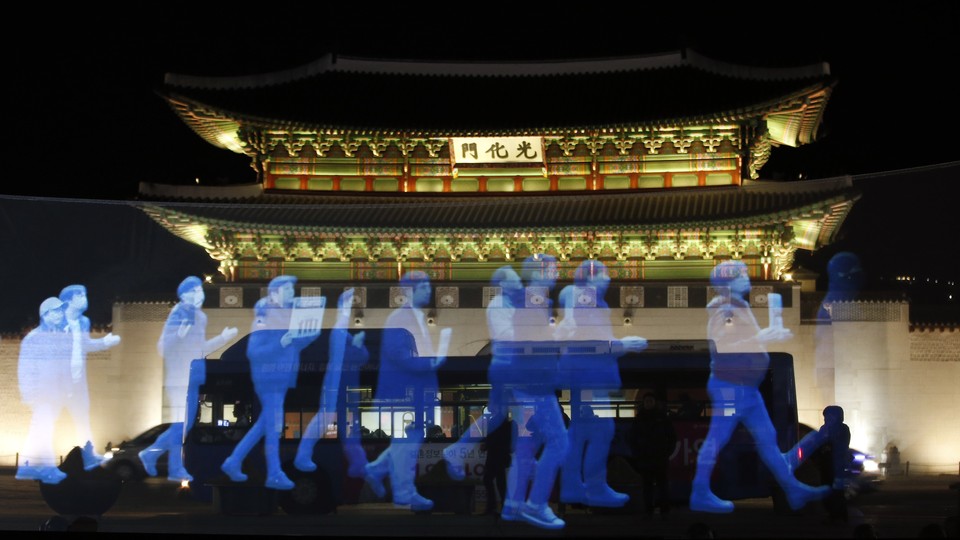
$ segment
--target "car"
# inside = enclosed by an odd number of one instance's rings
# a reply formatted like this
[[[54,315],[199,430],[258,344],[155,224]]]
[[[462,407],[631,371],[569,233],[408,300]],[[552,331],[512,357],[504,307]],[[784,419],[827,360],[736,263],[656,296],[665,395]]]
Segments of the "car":
[[[104,455],[105,460],[103,466],[108,469],[114,471],[124,482],[140,480],[148,476],[139,457],[139,452],[153,444],[159,435],[163,433],[170,427],[172,423],[163,423],[150,428],[131,439],[121,442],[118,446],[110,448]],[[158,476],[167,476],[167,461],[164,457],[157,461]]]
[[[849,448],[848,456],[846,494],[848,500],[859,494],[874,491],[878,488],[882,481],[879,466],[874,456],[854,448]],[[798,478],[812,485],[824,485],[821,471],[829,470],[831,459],[828,448],[824,445],[814,451],[813,456],[798,456],[800,467],[795,471]],[[798,440],[802,440],[806,435],[815,430],[812,426],[800,423],[798,427]]]

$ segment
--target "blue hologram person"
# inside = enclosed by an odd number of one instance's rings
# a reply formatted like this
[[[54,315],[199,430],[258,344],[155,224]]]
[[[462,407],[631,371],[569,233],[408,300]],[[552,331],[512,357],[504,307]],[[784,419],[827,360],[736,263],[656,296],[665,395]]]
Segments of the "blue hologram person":
[[[775,326],[760,329],[746,298],[751,288],[748,270],[743,261],[731,260],[718,263],[711,272],[711,284],[720,293],[708,303],[708,338],[715,343],[716,352],[711,351],[711,373],[707,386],[714,412],[707,435],[698,453],[697,464],[690,497],[690,510],[715,513],[733,512],[733,503],[716,497],[710,486],[711,476],[721,450],[727,443],[738,424],[743,423],[753,436],[758,454],[784,492],[790,507],[797,510],[810,501],[825,497],[829,487],[815,488],[799,482],[792,474],[784,457],[777,446],[775,430],[758,389],[771,360],[766,350],[766,344],[787,340],[793,336],[789,329]],[[732,416],[719,414],[732,403],[735,410]]]
[[[486,316],[493,354],[488,371],[488,380],[491,386],[487,407],[488,411],[498,411],[488,420],[487,433],[495,432],[506,421],[513,421],[515,425],[522,417],[522,406],[512,393],[512,389],[525,384],[524,375],[520,370],[522,360],[506,352],[496,344],[515,341],[515,314],[524,304],[525,295],[521,278],[511,266],[505,265],[496,270],[491,277],[491,285],[500,289],[499,294],[490,300],[486,309]],[[508,486],[502,496],[507,520],[516,520],[520,505],[525,502],[533,453],[529,452],[531,460],[514,461],[509,469]],[[460,480],[465,479],[464,458],[477,443],[471,430],[464,430],[459,439],[444,450],[444,457],[447,463],[447,471],[452,478]],[[518,468],[524,468],[523,476],[527,479],[523,483],[522,496],[518,495],[521,491],[516,485]],[[515,427],[511,431],[510,446],[515,449],[518,440]]]
[[[296,276],[282,275],[271,280],[268,285],[268,295],[254,306],[255,317],[248,343],[247,352],[254,389],[261,404],[261,411],[253,425],[222,464],[220,469],[235,482],[245,482],[248,476],[242,472],[242,462],[259,440],[263,439],[267,470],[265,487],[278,490],[293,490],[294,484],[283,471],[280,463],[279,444],[283,429],[284,401],[286,392],[296,385],[301,351],[320,336],[319,331],[303,333],[291,329],[291,319],[294,303]]]
[[[426,322],[423,308],[429,304],[432,292],[429,276],[423,271],[409,271],[400,279],[400,286],[410,288],[412,294],[405,304],[391,312],[386,321],[381,346],[380,366],[375,398],[377,402],[413,412],[413,421],[400,432],[394,431],[390,445],[376,459],[365,466],[366,480],[378,497],[385,495],[383,481],[389,474],[394,505],[407,506],[414,511],[429,511],[435,503],[417,492],[415,484],[416,467],[420,448],[425,436],[426,416],[431,414],[434,403],[426,403],[426,396],[435,396],[438,390],[437,370],[445,361],[451,330],[447,327],[440,332],[439,344],[435,347]]]
[[[173,307],[165,323],[157,345],[158,350],[164,361],[164,405],[171,410],[171,425],[155,442],[138,454],[146,472],[151,476],[157,476],[156,462],[166,451],[168,458],[168,479],[174,481],[191,481],[193,476],[183,467],[182,453],[183,438],[191,429],[197,414],[199,386],[205,381],[204,362],[190,363],[195,359],[204,359],[206,355],[223,347],[238,334],[237,328],[225,327],[220,334],[209,339],[206,338],[207,317],[202,308],[205,298],[201,278],[189,275],[178,285],[177,294],[180,301]],[[194,377],[190,377],[192,368]]]
[[[90,338],[90,320],[83,314],[88,306],[87,290],[84,285],[74,284],[63,288],[58,298],[65,304],[65,330],[71,337],[71,344],[67,351],[66,363],[70,366],[66,374],[67,380],[64,385],[65,397],[65,406],[70,413],[81,441],[86,441],[82,451],[85,470],[90,470],[102,463],[103,457],[94,451],[93,438],[89,415],[90,404],[86,364],[87,353],[106,350],[120,343],[121,338],[111,332],[99,339]]]
[[[639,352],[647,348],[647,340],[641,337],[633,336],[622,339],[615,338],[612,331],[610,310],[604,298],[610,283],[609,273],[603,263],[595,260],[584,260],[575,271],[574,284],[564,288],[558,297],[565,316],[558,326],[557,338],[561,341],[600,342],[604,352],[600,354],[582,354],[566,350],[560,356],[559,371],[561,385],[570,389],[572,410],[569,431],[569,448],[561,473],[560,501],[566,503],[580,503],[600,507],[623,507],[629,500],[629,496],[615,491],[607,484],[607,462],[614,433],[614,418],[596,415],[595,409],[602,409],[610,404],[610,393],[620,390],[621,382],[617,358],[627,352]],[[581,401],[592,405],[580,406]]]
[[[523,460],[517,460],[508,475],[508,495],[500,517],[505,520],[520,520],[541,528],[553,530],[564,528],[565,522],[553,513],[547,502],[568,449],[567,433],[562,411],[556,396],[558,386],[557,371],[558,358],[556,352],[532,352],[510,358],[513,387],[512,398],[519,406],[532,408],[537,419],[537,439],[543,448],[532,469],[522,470]],[[551,292],[559,275],[556,258],[543,254],[536,254],[524,259],[521,270],[521,276],[526,284],[523,307],[516,310],[513,316],[513,339],[519,342],[535,342],[549,347],[536,346],[538,350],[555,350]],[[529,494],[524,492],[528,477],[530,482]],[[525,502],[519,504],[525,494]],[[522,444],[517,444],[518,451]]]
[[[53,441],[54,427],[64,405],[62,399],[61,382],[66,382],[68,374],[59,373],[68,366],[62,360],[69,355],[71,344],[70,335],[63,331],[64,303],[56,297],[44,299],[39,308],[40,324],[26,335],[22,342],[18,362],[18,382],[23,403],[30,407],[32,415],[26,439],[20,457],[25,461],[17,467],[16,478],[20,480],[37,480],[49,484],[58,484],[67,476],[56,467]]]
[[[294,462],[295,467],[301,471],[310,472],[316,470],[317,466],[312,459],[314,449],[319,439],[323,437],[326,426],[336,421],[337,406],[346,398],[340,392],[341,388],[359,386],[359,367],[368,361],[370,355],[364,345],[365,333],[361,331],[351,335],[348,330],[354,293],[354,288],[348,288],[339,297],[337,309],[337,318],[330,332],[328,360],[322,386],[319,410],[304,430]],[[342,437],[345,454],[348,460],[348,476],[361,479],[365,476],[366,454],[360,443],[360,434],[358,429],[350,429]]]
[[[859,257],[855,253],[843,251],[832,256],[827,265],[828,283],[828,290],[820,306],[817,316],[818,321],[831,321],[831,324],[817,324],[815,335],[814,380],[819,391],[822,405],[835,403],[835,365],[833,326],[832,324],[834,303],[855,300],[863,284],[864,276]]]

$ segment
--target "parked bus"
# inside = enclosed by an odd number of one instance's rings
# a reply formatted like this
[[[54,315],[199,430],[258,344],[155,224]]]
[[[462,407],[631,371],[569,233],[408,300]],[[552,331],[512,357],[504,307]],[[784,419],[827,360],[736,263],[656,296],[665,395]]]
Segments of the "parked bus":
[[[336,419],[328,425],[314,450],[315,472],[303,473],[291,465],[302,433],[318,410],[328,347],[328,332],[302,352],[297,387],[287,392],[281,454],[285,471],[295,484],[294,490],[275,492],[262,488],[265,468],[261,443],[243,463],[250,480],[242,484],[231,483],[219,468],[260,411],[245,354],[247,336],[225,351],[219,360],[195,360],[205,364],[206,380],[200,387],[198,419],[184,440],[184,464],[195,477],[190,490],[195,496],[216,502],[224,513],[269,513],[277,504],[287,513],[327,513],[341,505],[377,501],[362,479],[349,477],[342,443],[351,429],[361,430],[360,442],[370,461],[387,447],[393,433],[400,433],[413,420],[411,411],[374,402],[381,330],[366,329],[366,346],[371,355],[365,365],[345,365],[344,370],[355,370],[354,375],[341,377]],[[619,360],[623,388],[601,403],[591,403],[564,391],[559,399],[566,412],[588,403],[597,415],[615,417],[616,432],[608,468],[610,486],[628,493],[637,504],[640,500],[639,476],[631,469],[631,421],[643,395],[653,391],[669,408],[678,438],[670,463],[671,498],[678,503],[687,503],[699,448],[713,415],[734,413],[735,403],[715,411],[705,389],[710,372],[711,343],[705,340],[653,341],[644,352],[624,354]],[[482,478],[485,455],[478,444],[465,459],[467,478],[458,482],[447,477],[441,451],[465,432],[479,442],[487,432],[484,424],[489,386],[486,375],[492,355],[488,346],[474,356],[449,358],[438,371],[439,392],[425,396],[427,426],[433,425],[421,449],[417,472],[418,491],[435,501],[434,511],[470,512],[483,495]],[[756,454],[750,434],[740,425],[720,455],[713,482],[717,496],[733,500],[777,496],[774,481]],[[760,389],[777,432],[780,450],[790,449],[797,441],[797,409],[792,357],[784,353],[771,353],[770,367]],[[566,345],[603,348],[603,344],[571,342]],[[521,427],[533,411],[525,409],[517,424]],[[546,343],[543,349],[556,348],[563,344]]]

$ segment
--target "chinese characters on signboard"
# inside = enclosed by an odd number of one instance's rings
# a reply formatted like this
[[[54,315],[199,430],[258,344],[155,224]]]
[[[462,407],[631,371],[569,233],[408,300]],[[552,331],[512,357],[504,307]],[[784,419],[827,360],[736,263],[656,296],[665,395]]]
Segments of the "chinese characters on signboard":
[[[456,164],[504,164],[527,163],[544,163],[542,137],[475,137],[471,138],[451,138],[451,153]]]

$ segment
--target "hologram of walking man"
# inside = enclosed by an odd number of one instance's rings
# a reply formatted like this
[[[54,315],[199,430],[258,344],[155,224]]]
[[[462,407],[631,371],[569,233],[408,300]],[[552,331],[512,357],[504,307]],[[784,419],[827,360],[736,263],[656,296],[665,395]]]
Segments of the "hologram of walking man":
[[[489,301],[486,310],[487,324],[491,342],[492,357],[488,370],[488,381],[491,386],[486,409],[497,412],[490,417],[487,427],[487,434],[495,432],[506,422],[513,423],[507,443],[513,452],[518,441],[517,422],[522,416],[522,406],[511,391],[515,388],[527,384],[526,377],[538,375],[523,370],[523,359],[508,352],[510,347],[502,348],[497,344],[516,340],[516,329],[515,318],[518,309],[522,309],[525,301],[525,293],[521,278],[509,264],[496,270],[491,277],[491,286],[499,288],[499,293]],[[528,450],[529,459],[521,461],[515,460],[508,466],[511,476],[501,496],[503,503],[502,518],[511,521],[519,519],[519,510],[526,498],[529,479],[532,475],[533,451]],[[447,473],[456,480],[463,480],[465,476],[464,458],[472,448],[478,444],[470,430],[464,430],[459,439],[444,450],[444,457],[448,464]],[[518,479],[522,479],[522,488],[517,485]]]
[[[607,354],[585,354],[569,353],[561,355],[559,366],[561,385],[571,389],[571,403],[579,405],[581,399],[590,402],[592,407],[574,406],[568,433],[570,446],[562,469],[560,499],[563,503],[581,503],[598,507],[623,507],[629,500],[629,496],[615,491],[607,484],[607,462],[615,428],[613,418],[595,415],[593,411],[610,405],[610,393],[620,390],[622,386],[617,358],[626,352],[640,352],[647,348],[647,340],[636,335],[620,339],[614,337],[611,325],[611,314],[605,298],[610,282],[608,271],[601,261],[585,260],[575,271],[574,284],[563,289],[558,297],[565,317],[558,327],[558,340],[600,341],[610,348]]]
[[[69,355],[71,343],[69,334],[63,332],[64,304],[58,298],[52,297],[42,301],[39,310],[40,324],[26,335],[21,344],[18,366],[19,387],[23,403],[30,407],[32,414],[27,436],[20,454],[23,463],[18,466],[16,478],[20,480],[37,480],[49,484],[58,484],[67,476],[56,467],[53,439],[55,425],[63,406],[61,389],[58,383],[62,378],[58,372],[63,366],[62,359]]]
[[[279,446],[283,428],[285,393],[296,385],[301,351],[320,336],[319,332],[302,334],[289,329],[295,293],[294,286],[297,280],[295,276],[281,275],[271,280],[268,286],[268,296],[258,301],[255,307],[255,317],[249,338],[247,352],[254,389],[261,404],[261,411],[256,421],[220,467],[234,482],[245,482],[248,476],[242,472],[242,463],[257,442],[263,438],[267,473],[265,487],[278,490],[293,490],[294,484],[282,470],[279,452]]]
[[[445,362],[451,329],[446,327],[441,331],[438,344],[435,348],[422,310],[430,303],[432,290],[428,275],[421,271],[410,271],[401,278],[400,286],[410,289],[411,293],[405,304],[391,312],[386,321],[381,344],[380,365],[376,396],[376,403],[413,411],[413,421],[399,432],[393,431],[390,445],[376,459],[365,466],[366,479],[378,497],[386,494],[382,482],[389,474],[394,505],[409,506],[412,511],[429,511],[435,503],[417,492],[415,482],[418,455],[425,436],[424,415],[435,403],[426,403],[426,396],[435,396],[438,389],[437,369]]]
[[[88,306],[87,291],[84,285],[75,284],[65,287],[61,292],[59,298],[65,305],[65,329],[72,339],[68,355],[65,360],[69,365],[69,380],[66,384],[65,405],[72,417],[80,440],[86,442],[81,451],[85,470],[91,470],[103,461],[103,457],[95,453],[89,412],[90,404],[86,364],[87,353],[106,350],[120,343],[121,338],[111,332],[102,338],[90,339],[90,320],[83,314]]]
[[[719,498],[711,491],[710,480],[717,458],[738,424],[743,423],[752,435],[759,456],[785,493],[791,509],[799,509],[808,502],[825,496],[829,487],[814,488],[798,481],[791,473],[777,445],[776,433],[758,388],[765,375],[770,361],[765,345],[790,339],[793,333],[775,324],[760,330],[747,299],[751,288],[748,270],[744,262],[731,260],[718,263],[711,272],[711,285],[721,293],[708,303],[708,338],[714,342],[716,351],[711,351],[711,373],[707,386],[714,412],[707,435],[699,451],[690,499],[690,510],[715,513],[733,512],[733,503]],[[731,416],[717,415],[732,402],[736,411]]]
[[[535,445],[543,443],[543,450],[535,460],[532,469],[522,465],[528,461],[522,453],[532,447],[519,441],[514,445],[516,458],[508,474],[508,496],[500,517],[506,520],[521,520],[540,528],[555,530],[563,528],[566,523],[554,514],[547,502],[568,449],[567,431],[556,393],[558,387],[557,354],[532,354],[514,358],[513,372],[524,382],[513,387],[513,397],[520,406],[532,408],[537,419]],[[514,314],[514,338],[518,341],[532,341],[555,345],[551,294],[559,274],[556,258],[546,254],[536,254],[524,260],[521,273],[526,284],[524,306]],[[529,481],[529,493],[525,490]]]
[[[205,298],[201,279],[195,276],[189,276],[180,283],[176,291],[180,301],[173,307],[166,321],[157,345],[164,362],[164,407],[169,409],[171,425],[154,443],[140,452],[139,457],[149,476],[157,476],[156,462],[165,451],[168,455],[168,479],[174,481],[192,481],[192,477],[182,464],[182,442],[196,418],[199,386],[205,381],[204,362],[191,363],[196,359],[204,359],[206,355],[221,348],[237,335],[237,328],[225,327],[220,334],[210,339],[206,339],[207,315],[201,310]],[[195,371],[191,379],[191,370]]]
[[[348,330],[354,294],[354,288],[348,288],[339,296],[336,321],[330,333],[328,358],[322,386],[319,409],[303,432],[294,462],[296,468],[305,472],[315,471],[318,467],[313,461],[313,451],[319,439],[323,438],[326,427],[337,420],[338,403],[343,403],[345,396],[340,390],[359,386],[359,368],[369,360],[369,354],[364,345],[365,332],[361,331],[351,335]],[[348,476],[362,479],[365,475],[366,455],[359,441],[360,437],[359,429],[349,429],[340,435],[348,462]]]

